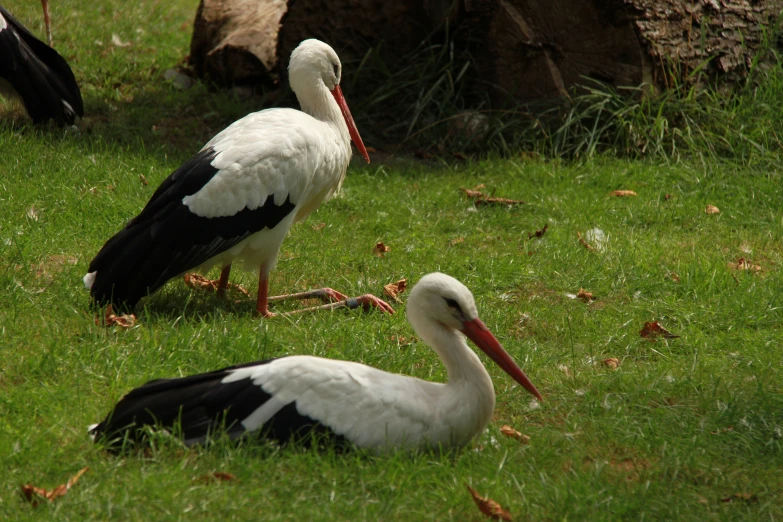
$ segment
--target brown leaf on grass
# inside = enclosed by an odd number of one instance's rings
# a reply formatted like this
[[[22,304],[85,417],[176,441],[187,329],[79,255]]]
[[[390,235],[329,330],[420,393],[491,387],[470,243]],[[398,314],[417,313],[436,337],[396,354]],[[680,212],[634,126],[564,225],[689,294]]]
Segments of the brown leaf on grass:
[[[144,186],[146,186],[148,185],[148,181],[145,175],[141,173],[139,173],[139,178],[141,182]]]
[[[712,205],[707,205],[704,211],[708,214],[719,214],[720,210],[716,206]]]
[[[450,246],[454,246],[463,242],[464,242],[464,237],[460,237],[453,239],[447,244]]]
[[[700,496],[698,499],[698,502],[702,504],[706,505],[709,503],[707,499],[703,497]]]
[[[403,335],[390,335],[390,340],[398,343],[400,348],[403,348],[412,345],[420,340],[415,336],[407,337]]]
[[[486,197],[484,193],[474,189],[470,189],[460,188],[459,190],[465,194],[469,199],[474,199]],[[483,187],[483,185],[480,186],[475,188]]]
[[[537,238],[541,238],[546,232],[548,228],[548,223],[541,228],[543,229],[538,230],[534,233],[530,234],[529,235],[528,239]]]
[[[679,275],[673,272],[669,274],[670,279],[674,282],[676,283],[680,283],[681,281],[681,279]]]
[[[610,196],[618,197],[622,197],[637,196],[637,192],[630,190],[615,190],[610,193]]]
[[[236,479],[236,476],[230,473],[224,472],[212,472],[200,476],[195,479],[194,478],[194,482],[205,483],[232,481]]]
[[[218,287],[218,280],[211,280],[199,274],[193,273],[188,273],[183,276],[183,279],[186,285],[194,289],[204,291],[217,291]],[[229,282],[227,285],[227,289],[233,289],[241,293],[247,297],[250,297],[250,293],[240,285]]]
[[[743,501],[749,503],[753,503],[758,501],[757,495],[753,493],[735,493],[727,497],[721,498],[721,502],[728,503],[736,501]]]
[[[722,433],[730,432],[734,431],[734,427],[733,426],[729,426],[729,427],[722,428],[715,431],[710,432],[710,434],[714,435],[718,435]]]
[[[128,329],[134,326],[137,319],[134,314],[129,314],[117,315],[113,313],[113,307],[110,303],[106,308],[103,317],[97,316],[95,318],[95,324],[99,326],[109,327],[110,326],[116,325],[124,329]]]
[[[319,223],[314,225],[312,225],[312,229],[316,231],[321,230],[326,227],[326,223],[324,222]]]
[[[505,205],[509,206],[527,204],[522,200],[515,200],[504,198],[488,197],[480,199],[476,199],[473,204],[477,206],[490,205]]]
[[[587,249],[590,251],[595,251],[595,248],[586,241],[582,236],[580,232],[577,232],[578,239],[581,244]]]
[[[480,512],[489,518],[496,520],[512,521],[510,513],[506,511],[494,500],[480,496],[477,491],[470,486],[466,484],[469,491]]]
[[[736,263],[729,262],[727,267],[737,270],[743,270],[755,272],[758,272],[762,271],[762,266],[753,264],[750,261],[744,258],[740,258]]]
[[[530,437],[521,433],[517,430],[512,427],[507,425],[503,425],[500,429],[501,433],[506,436],[518,440],[522,444],[530,444]]]
[[[618,358],[610,357],[610,358],[603,359],[602,364],[613,370],[617,369],[618,368],[620,364],[620,360]]]
[[[21,493],[24,498],[34,506],[37,506],[40,500],[52,501],[66,494],[76,483],[83,474],[90,469],[86,467],[80,470],[68,480],[66,484],[59,485],[52,490],[48,490],[34,486],[31,484],[26,484],[21,487]]]
[[[668,193],[664,195],[664,199],[667,201],[670,200],[673,196],[674,195]]]
[[[407,279],[404,278],[396,282],[388,284],[384,286],[384,293],[390,297],[398,303],[402,304],[402,302],[397,296],[402,293],[406,290],[407,286]]]
[[[581,287],[576,295],[576,298],[582,299],[583,301],[588,302],[592,301],[595,299],[592,293],[587,291],[582,288]]]
[[[646,338],[651,338],[663,337],[669,339],[678,338],[681,336],[673,334],[660,325],[658,322],[646,322],[643,327],[640,331],[640,336]]]
[[[376,256],[381,257],[383,257],[385,253],[390,252],[391,249],[382,242],[378,242],[374,247],[373,252]]]

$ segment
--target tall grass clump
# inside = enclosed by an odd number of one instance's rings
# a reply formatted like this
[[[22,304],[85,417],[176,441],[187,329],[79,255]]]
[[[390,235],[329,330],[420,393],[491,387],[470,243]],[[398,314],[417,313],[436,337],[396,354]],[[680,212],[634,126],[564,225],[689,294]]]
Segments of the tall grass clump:
[[[383,58],[388,55],[382,46],[373,47],[359,63],[349,64],[353,70],[348,87],[352,94],[360,126],[373,142],[386,144],[392,149],[476,152],[497,151],[508,155],[526,149],[550,157],[583,158],[610,152],[619,156],[674,161],[689,157],[705,160],[709,158],[729,158],[747,165],[774,160],[780,154],[781,142],[777,130],[783,120],[783,61],[776,46],[777,36],[770,33],[745,71],[744,79],[740,83],[730,84],[708,76],[706,63],[694,71],[682,72],[675,63],[665,67],[666,89],[656,89],[648,85],[616,88],[588,77],[563,101],[534,106],[511,102],[501,108],[490,103],[489,93],[493,87],[479,90],[471,79],[478,75],[473,58],[468,53],[456,51],[454,36],[447,31],[427,39],[409,55],[395,58],[393,64]]]

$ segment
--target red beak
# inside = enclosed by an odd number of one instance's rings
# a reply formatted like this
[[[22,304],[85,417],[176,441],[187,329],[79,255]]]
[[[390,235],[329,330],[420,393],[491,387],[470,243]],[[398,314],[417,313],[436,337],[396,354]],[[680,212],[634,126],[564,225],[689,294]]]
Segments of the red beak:
[[[370,159],[351,114],[343,95],[340,86],[337,84],[331,92],[340,108],[350,133],[351,139],[365,159],[368,164],[370,163]]]
[[[535,396],[540,402],[544,400],[534,385],[508,354],[502,347],[499,342],[479,318],[465,322],[461,331],[464,334],[483,351],[502,369],[529,392]]]

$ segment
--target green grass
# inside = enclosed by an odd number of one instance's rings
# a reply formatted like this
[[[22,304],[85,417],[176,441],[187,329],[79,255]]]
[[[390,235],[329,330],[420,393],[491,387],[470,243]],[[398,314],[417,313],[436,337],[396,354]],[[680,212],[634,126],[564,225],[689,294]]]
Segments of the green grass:
[[[383,284],[440,270],[459,278],[473,290],[483,319],[544,394],[546,401],[533,410],[528,396],[486,358],[498,395],[495,418],[486,434],[458,454],[377,455],[249,445],[185,450],[170,442],[143,453],[115,458],[89,443],[85,426],[102,418],[121,395],[152,378],[190,374],[255,359],[288,354],[308,354],[359,361],[387,370],[440,381],[446,377],[434,354],[420,343],[402,347],[391,337],[412,335],[400,304],[397,315],[339,311],[261,321],[253,316],[253,300],[225,303],[173,281],[142,304],[138,326],[125,330],[96,327],[81,277],[99,246],[145,203],[158,183],[225,123],[255,108],[199,85],[183,93],[164,83],[160,75],[186,54],[195,2],[122,4],[115,13],[109,1],[100,0],[92,13],[74,2],[53,3],[56,44],[70,60],[83,87],[88,115],[79,133],[30,127],[19,110],[0,118],[0,466],[0,520],[164,520],[193,519],[482,520],[466,490],[466,482],[501,503],[519,520],[750,520],[783,518],[783,371],[783,260],[780,171],[742,160],[707,159],[664,164],[599,156],[585,162],[495,158],[455,165],[397,160],[351,167],[342,194],[289,233],[270,284],[274,293],[327,285],[348,293],[381,293]],[[91,468],[63,499],[34,508],[19,498],[22,483],[52,488],[86,465]],[[474,208],[458,190],[482,184],[495,195],[527,200],[525,206]],[[651,343],[638,335],[644,322],[656,320],[681,338]],[[595,227],[609,235],[604,250],[589,252],[576,239]],[[38,4],[16,2],[4,5],[24,21],[38,20]],[[234,482],[203,484],[197,478],[214,470],[233,473]],[[500,435],[504,423],[530,436],[529,446]],[[744,257],[764,268],[758,273],[733,270],[728,264]],[[592,304],[568,298],[582,287],[597,296]],[[755,501],[721,502],[735,493],[754,493]],[[635,189],[637,198],[612,198],[610,190]],[[371,252],[378,240],[392,248],[382,259]],[[235,271],[235,280],[252,288],[255,276]],[[607,356],[621,359],[616,372],[600,364]],[[134,45],[112,48],[111,32]],[[527,238],[546,223],[550,227],[541,240]],[[705,214],[707,203],[720,207],[720,215]]]

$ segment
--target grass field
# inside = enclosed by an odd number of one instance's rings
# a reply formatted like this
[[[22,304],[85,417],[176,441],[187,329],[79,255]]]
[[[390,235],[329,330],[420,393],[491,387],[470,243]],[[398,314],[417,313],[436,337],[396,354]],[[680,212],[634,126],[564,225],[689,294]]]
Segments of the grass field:
[[[475,444],[456,454],[386,455],[228,444],[185,450],[172,443],[123,457],[111,456],[89,443],[85,426],[101,419],[125,392],[155,377],[185,375],[270,356],[306,354],[359,361],[387,370],[440,381],[446,376],[435,355],[421,343],[406,344],[412,334],[399,304],[395,316],[341,310],[265,321],[254,318],[252,300],[240,297],[228,304],[174,280],[138,308],[138,325],[127,330],[97,326],[80,278],[103,242],[142,207],[162,179],[227,123],[258,107],[198,85],[180,92],[161,79],[186,54],[196,2],[121,3],[64,1],[53,4],[55,45],[72,64],[85,96],[87,116],[77,132],[30,127],[20,109],[0,101],[0,466],[0,519],[5,520],[482,520],[464,485],[498,501],[518,520],[783,520],[783,228],[781,172],[729,161],[640,162],[600,156],[583,162],[508,157],[453,164],[393,158],[351,167],[342,194],[292,230],[284,244],[270,290],[286,292],[327,285],[350,294],[381,293],[384,284],[438,270],[456,276],[475,293],[481,317],[546,397],[539,406],[485,357],[498,396],[494,422]],[[23,483],[51,489],[84,467],[91,468],[62,499],[33,508],[18,494]],[[528,202],[516,207],[474,207],[458,189],[481,185],[487,193]],[[38,3],[14,1],[3,5],[42,35]],[[648,340],[638,334],[646,321],[657,321],[679,338]],[[527,446],[499,433],[505,423],[531,437]],[[233,481],[205,483],[200,478],[215,471],[234,474]],[[604,242],[589,234],[590,251],[576,237],[596,228],[605,234]],[[251,288],[256,276],[235,271],[235,280]],[[569,297],[582,288],[595,295],[591,303]],[[372,254],[378,240],[392,248],[383,258]],[[635,190],[637,197],[610,197],[615,189]],[[720,208],[718,215],[704,212],[708,204]],[[542,238],[528,237],[548,224]],[[618,358],[616,370],[601,361]]]

